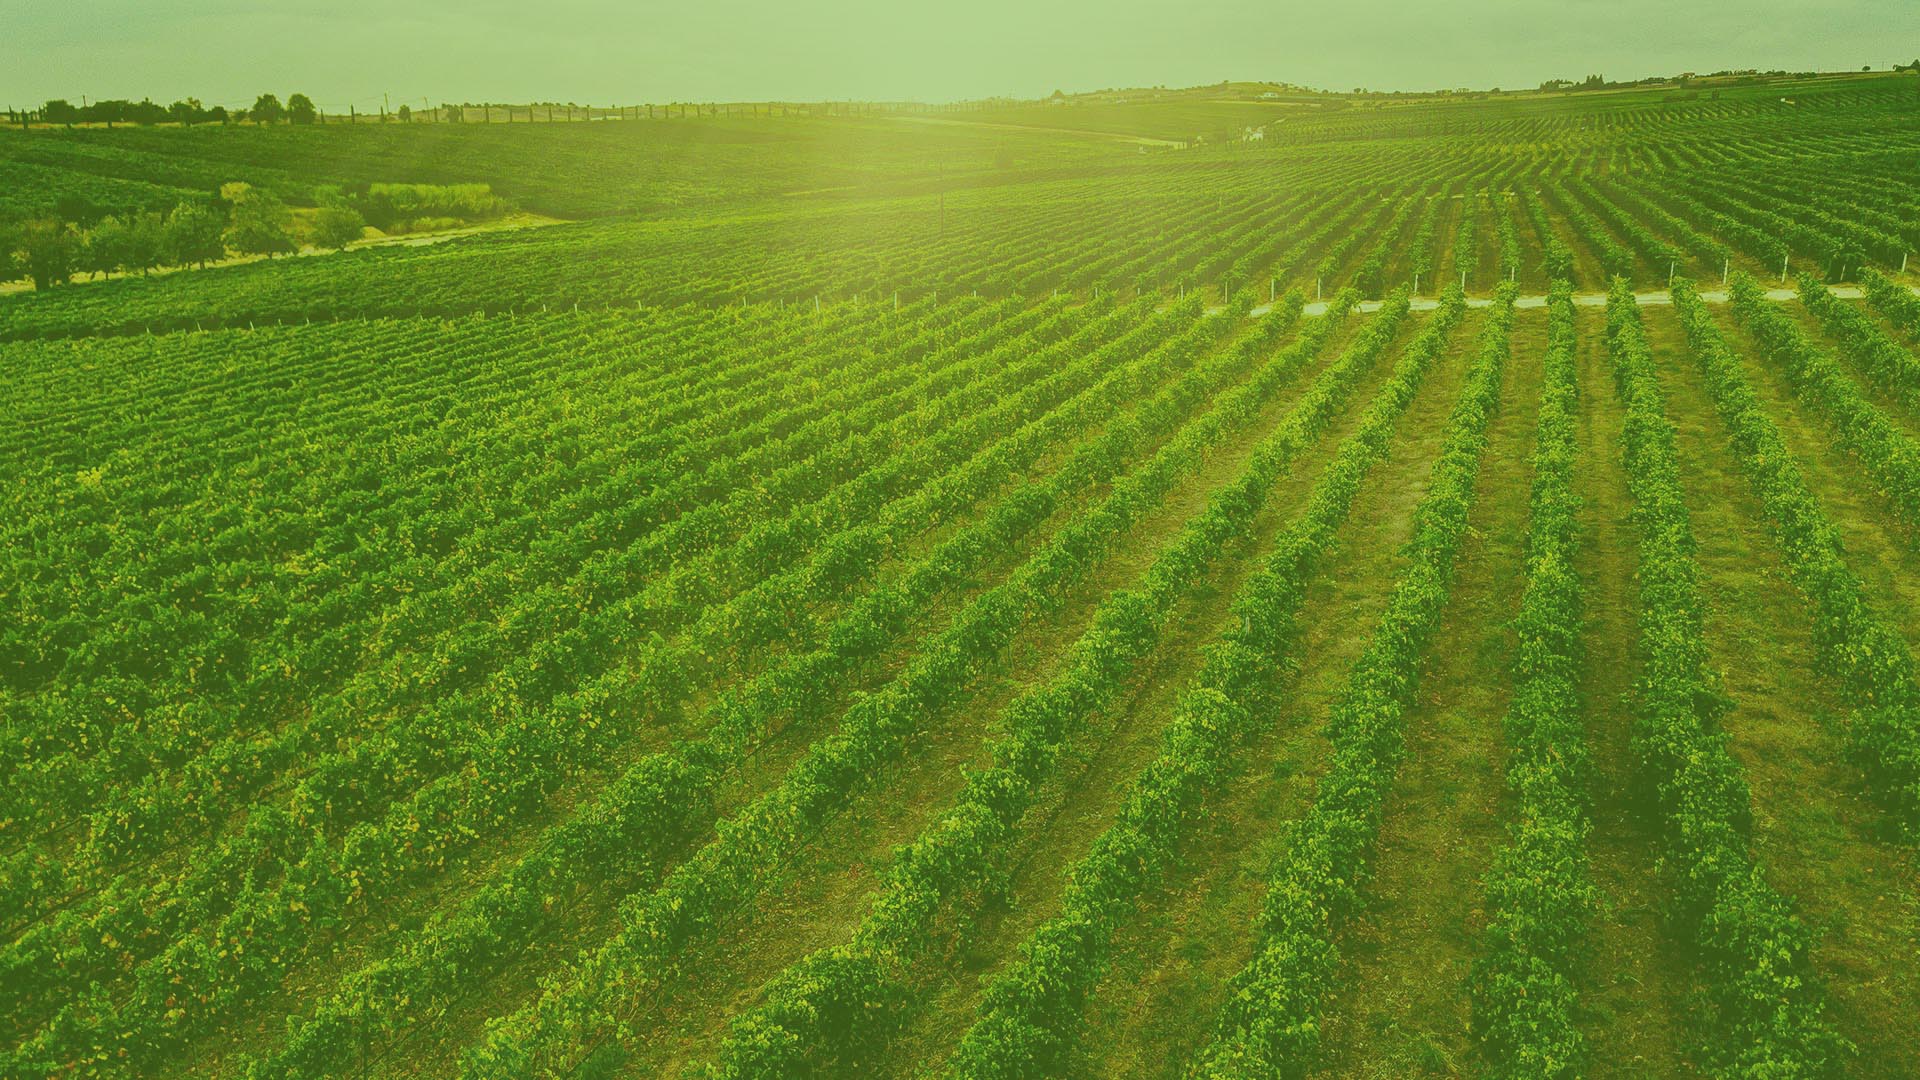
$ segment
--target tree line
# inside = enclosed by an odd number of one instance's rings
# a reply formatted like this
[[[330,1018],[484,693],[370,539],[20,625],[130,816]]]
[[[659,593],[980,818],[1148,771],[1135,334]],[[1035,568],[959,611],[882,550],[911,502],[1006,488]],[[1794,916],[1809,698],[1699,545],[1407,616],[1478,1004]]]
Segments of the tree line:
[[[147,98],[137,102],[124,99],[107,99],[76,106],[66,99],[52,99],[45,102],[37,113],[41,122],[71,127],[76,124],[102,123],[110,128],[116,124],[152,125],[171,121],[186,126],[207,123],[230,123],[250,120],[262,124],[286,123],[313,124],[320,118],[319,110],[307,94],[292,93],[283,104],[276,94],[262,93],[250,109],[230,110],[221,104],[206,108],[198,98],[184,98],[164,107]],[[17,123],[25,126],[31,113],[13,113]]]
[[[202,266],[234,254],[272,257],[298,250],[292,211],[274,192],[242,182],[224,184],[216,198],[202,201],[184,200],[167,210],[129,210],[113,214],[72,195],[58,201],[54,215],[12,224],[0,221],[0,282],[28,278],[38,290],[48,290],[86,272],[109,278],[115,273],[147,273],[163,267]],[[321,206],[303,231],[306,239],[321,248],[341,250],[365,234],[366,219],[349,205]]]

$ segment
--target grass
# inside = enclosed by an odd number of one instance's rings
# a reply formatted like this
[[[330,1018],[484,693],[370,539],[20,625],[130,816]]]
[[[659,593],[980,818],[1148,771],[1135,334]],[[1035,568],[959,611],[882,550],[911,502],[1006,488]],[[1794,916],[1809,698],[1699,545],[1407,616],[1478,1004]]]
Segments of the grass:
[[[1775,883],[1821,934],[1812,959],[1832,994],[1835,1026],[1862,1049],[1848,1075],[1868,1077],[1910,1076],[1920,1069],[1920,1017],[1906,1006],[1920,990],[1920,976],[1910,959],[1920,953],[1920,891],[1909,852],[1887,842],[1856,770],[1846,763],[1835,722],[1841,711],[1815,662],[1806,601],[1790,584],[1758,503],[1749,490],[1672,313],[1649,308],[1649,336],[1659,356],[1672,358],[1664,380],[1700,544],[1699,557],[1709,601],[1709,648],[1735,706],[1724,721],[1733,751],[1749,777],[1755,810],[1754,849]],[[1786,426],[1795,408],[1779,400],[1774,386],[1773,415]],[[1832,479],[1809,472],[1816,491],[1831,502]],[[1750,357],[1754,352],[1742,334],[1732,333],[1730,343]]]
[[[1466,1002],[1461,990],[1480,947],[1482,878],[1502,831],[1500,804],[1504,759],[1499,721],[1509,701],[1513,637],[1508,627],[1525,582],[1524,558],[1533,440],[1539,402],[1547,320],[1544,308],[1517,314],[1501,411],[1494,420],[1451,596],[1407,720],[1407,753],[1385,812],[1366,912],[1348,932],[1348,982],[1328,1010],[1326,1072],[1337,1076],[1382,1077],[1458,1074],[1471,1060]]]

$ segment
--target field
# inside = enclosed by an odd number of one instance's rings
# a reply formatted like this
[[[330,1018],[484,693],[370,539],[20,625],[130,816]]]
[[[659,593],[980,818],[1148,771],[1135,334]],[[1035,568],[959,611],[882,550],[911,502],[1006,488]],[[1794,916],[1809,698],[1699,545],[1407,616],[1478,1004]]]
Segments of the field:
[[[0,1076],[289,1077],[1907,1077],[1920,1075],[1920,268],[1920,77],[1880,74],[1587,93],[1440,97],[1145,95],[952,111],[565,123],[0,131],[0,212],[43,214],[63,195],[150,207],[241,180],[306,206],[330,185],[481,183],[555,225],[0,295]]]

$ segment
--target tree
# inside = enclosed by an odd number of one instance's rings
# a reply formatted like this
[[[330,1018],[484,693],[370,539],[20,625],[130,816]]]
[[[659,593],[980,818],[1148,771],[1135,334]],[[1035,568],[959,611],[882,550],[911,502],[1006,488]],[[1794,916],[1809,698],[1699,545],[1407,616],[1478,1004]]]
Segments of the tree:
[[[101,220],[86,236],[77,260],[79,269],[109,278],[114,271],[125,269],[129,264],[132,241],[132,230],[122,218],[109,217]]]
[[[352,209],[343,207],[327,207],[318,211],[314,222],[313,239],[318,247],[340,250],[364,236],[366,224],[361,215]]]
[[[43,120],[48,123],[63,124],[70,128],[80,118],[78,109],[65,99],[54,99],[46,102],[41,111]]]
[[[74,272],[79,243],[72,229],[65,223],[49,219],[42,219],[27,223],[21,237],[21,250],[24,255],[27,272],[34,282],[36,288],[43,291],[68,281]]]
[[[230,183],[221,188],[222,197],[232,203],[232,214],[226,237],[227,245],[239,253],[272,255],[294,252],[295,247],[288,229],[290,214],[283,202],[271,193],[243,183]]]
[[[168,108],[168,115],[183,126],[189,126],[205,118],[206,114],[199,100],[193,97],[173,102]]]
[[[249,117],[258,123],[269,124],[279,121],[285,112],[277,96],[270,93],[260,94],[249,113]]]
[[[203,264],[223,258],[226,252],[223,236],[224,222],[220,214],[205,205],[183,202],[174,207],[166,218],[164,234],[164,249],[167,260],[174,265]]]
[[[96,205],[84,196],[69,192],[55,196],[55,217],[83,229],[90,228],[106,214],[106,210]]]
[[[230,121],[230,116],[227,109],[224,105],[217,105],[208,110],[207,117],[209,121],[225,124]]]
[[[289,121],[295,124],[311,124],[316,121],[317,111],[314,104],[308,96],[302,93],[293,93],[288,99],[286,105],[286,114]]]
[[[128,235],[125,269],[129,272],[139,270],[143,275],[164,262],[165,244],[164,219],[156,212],[146,212],[130,218],[127,223]]]
[[[8,282],[20,277],[24,272],[24,266],[19,257],[20,238],[16,229],[8,223],[0,222],[0,282]]]
[[[411,121],[412,113],[409,105],[403,103],[397,110],[397,117],[399,121],[405,123]]]

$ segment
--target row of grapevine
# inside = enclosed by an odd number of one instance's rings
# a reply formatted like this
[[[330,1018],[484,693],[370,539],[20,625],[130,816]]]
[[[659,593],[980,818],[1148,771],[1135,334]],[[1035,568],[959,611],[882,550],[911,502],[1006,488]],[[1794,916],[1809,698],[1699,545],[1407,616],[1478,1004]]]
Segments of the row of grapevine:
[[[1839,300],[1826,286],[1806,273],[1798,278],[1800,299],[1839,343],[1846,358],[1870,381],[1905,406],[1910,416],[1920,416],[1920,355],[1891,338],[1863,309]],[[1891,291],[1920,306],[1920,299],[1906,290],[1891,286],[1881,274],[1871,270],[1875,298],[1884,297]]]
[[[1678,249],[1658,236],[1637,217],[1610,200],[1585,178],[1575,177],[1568,180],[1562,189],[1563,198],[1570,207],[1581,201],[1591,205],[1607,227],[1611,228],[1664,281],[1676,271],[1682,255]]]
[[[1480,254],[1480,220],[1487,197],[1475,189],[1469,189],[1461,197],[1461,209],[1451,251],[1451,264],[1455,278],[1468,287],[1477,283]]]
[[[1810,489],[1738,360],[1690,284],[1676,286],[1675,300],[1693,350],[1757,495],[1762,501],[1792,577],[1812,603],[1815,622],[1813,638],[1825,670],[1835,676],[1850,712],[1845,727],[1849,748],[1865,770],[1871,787],[1888,805],[1901,831],[1920,832],[1920,691],[1909,641],[1874,611],[1864,586],[1847,566],[1838,532]],[[1830,297],[1819,283],[1803,278],[1802,288]]]
[[[839,1067],[882,1039],[905,1008],[916,967],[926,960],[933,922],[945,903],[991,876],[998,853],[1050,774],[1064,744],[1092,713],[1114,700],[1133,665],[1152,651],[1178,600],[1234,539],[1243,537],[1288,466],[1336,418],[1376,359],[1378,350],[1353,350],[1319,376],[1281,424],[1262,441],[1241,476],[1209,497],[1208,505],[1157,558],[1138,586],[1108,594],[1052,679],[1011,703],[998,727],[1008,732],[992,746],[992,767],[970,775],[957,803],[901,852],[850,943],[811,954],[769,983],[764,1002],[732,1022],[714,1071],[727,1077],[783,1077],[808,1068]],[[1293,347],[1294,362],[1317,351],[1355,296],[1350,290],[1335,300],[1333,312]]]
[[[1556,203],[1573,228],[1577,238],[1589,250],[1593,252],[1604,276],[1609,279],[1617,276],[1632,279],[1638,262],[1633,253],[1614,239],[1605,224],[1598,219],[1595,214],[1563,187],[1551,188]]]
[[[518,725],[492,728],[476,748],[476,763],[433,784],[348,834],[336,854],[321,846],[308,851],[290,871],[284,885],[263,892],[269,914],[292,893],[305,926],[347,906],[366,904],[413,873],[441,866],[451,851],[540,797],[573,768],[602,752],[621,729],[599,725],[596,718],[619,710],[576,694],[553,710],[527,714]],[[967,424],[944,424],[941,439],[959,442],[969,426],[1018,424],[1031,396],[1018,394]],[[237,838],[242,851],[265,844],[297,843],[303,834],[298,828],[254,829]],[[271,971],[255,967],[253,984],[236,973],[223,979],[214,976],[223,965],[212,965],[201,972],[208,986],[226,988],[229,1002]],[[257,862],[264,856],[257,850],[244,856],[229,848],[214,865]],[[167,903],[173,908],[205,909],[199,898],[176,891]],[[1084,358],[1053,377],[1070,385],[1073,373],[1099,370]],[[189,936],[162,955],[168,967],[180,962],[180,948],[192,949],[196,938]],[[228,914],[226,922],[258,917],[262,908],[258,905]],[[406,739],[386,744],[407,746]]]
[[[1582,652],[1582,586],[1577,568],[1579,499],[1574,493],[1579,402],[1574,359],[1576,331],[1570,284],[1556,281],[1549,299],[1549,332],[1535,450],[1527,554],[1527,582],[1514,628],[1513,699],[1502,725],[1510,753],[1504,779],[1512,804],[1505,842],[1484,881],[1487,914],[1483,950],[1469,980],[1474,1030],[1496,1078],[1554,1078],[1580,1075],[1585,1047],[1576,1019],[1576,977],[1583,937],[1596,908],[1595,889],[1586,872],[1586,841],[1589,830],[1588,752],[1577,682]]]
[[[1064,588],[1088,573],[1115,541],[1202,463],[1209,447],[1252,419],[1266,390],[1251,385],[1246,392],[1225,394],[1202,422],[1189,426],[1134,473],[1116,482],[1101,505],[1076,519],[1006,581],[974,599],[947,628],[932,636],[899,677],[846,712],[836,732],[815,742],[773,790],[762,794],[726,821],[717,838],[683,863],[656,889],[631,896],[622,904],[624,928],[528,1006],[494,1025],[466,1062],[469,1075],[512,1073],[525,1062],[573,1061],[581,1044],[617,1027],[615,1005],[669,974],[682,948],[707,934],[775,874],[797,846],[869,781],[873,769],[897,756],[907,738],[931,712],[954,702],[1033,617],[1060,604]],[[1221,318],[1236,319],[1252,305],[1253,296],[1244,292]]]
[[[292,1036],[270,1065],[300,1075],[373,1037],[397,1031],[410,1013],[469,989],[462,977],[490,968],[502,943],[522,943],[551,916],[552,897],[570,895],[618,875],[614,868],[656,865],[710,813],[715,785],[784,715],[790,725],[826,702],[832,685],[905,631],[911,615],[979,570],[992,554],[1017,544],[1071,494],[1110,476],[1184,418],[1190,409],[1244,369],[1248,351],[1238,350],[1194,369],[1148,401],[1131,422],[1119,424],[1076,450],[1049,479],[1018,491],[906,570],[895,582],[862,595],[825,636],[829,645],[780,663],[709,708],[703,737],[641,760],[601,792],[595,802],[543,837],[539,847],[397,954],[350,976]],[[948,486],[961,490],[982,488],[1120,403],[1149,389],[1156,377],[1217,332],[1218,323],[1196,325],[1166,347],[1145,349],[1169,328],[1154,318],[1094,359],[1114,368],[1114,377],[1074,403],[1070,419],[1032,425],[1011,445],[978,460],[973,480]],[[892,514],[844,539],[881,545],[908,521],[939,520],[942,502],[922,498],[912,515]],[[1270,325],[1283,328],[1292,318],[1284,310]],[[1147,359],[1120,363],[1129,348]],[[801,582],[813,572],[800,567]]]
[[[1561,240],[1552,225],[1542,201],[1537,193],[1524,188],[1518,194],[1518,201],[1526,213],[1542,250],[1544,271],[1548,280],[1572,280],[1574,276],[1574,258],[1572,250]]]
[[[1283,669],[1303,591],[1366,474],[1385,456],[1397,419],[1412,399],[1464,311],[1463,294],[1456,288],[1403,355],[1357,431],[1342,444],[1305,503],[1302,513],[1276,540],[1273,552],[1233,600],[1234,620],[1219,643],[1206,647],[1201,669],[1185,688],[1161,737],[1161,753],[1131,780],[1116,819],[1068,872],[1059,910],[1022,943],[1019,956],[987,984],[975,1021],[962,1038],[946,1071],[957,1077],[1055,1076],[1080,1026],[1086,1000],[1109,966],[1112,934],[1164,863],[1174,855],[1181,827],[1220,780],[1235,748],[1251,733],[1273,703],[1272,686]],[[1385,351],[1394,327],[1383,319],[1351,348],[1364,353]],[[1407,306],[1404,287],[1384,311],[1397,319]]]
[[[1920,297],[1876,271],[1868,269],[1862,276],[1867,296],[1873,305],[1910,340],[1920,340]]]
[[[123,831],[138,821],[153,820],[178,829],[188,823],[170,806],[171,800],[164,801],[150,797],[144,802],[140,800],[141,791],[136,789],[115,798],[122,810],[110,805],[94,814],[96,822],[104,819]],[[208,787],[188,802],[196,806],[202,820],[217,820],[222,814],[220,798],[236,798],[246,790],[244,782],[236,792],[236,763],[228,757],[228,765],[209,777],[203,768],[199,773]],[[539,561],[523,562],[517,579],[524,581],[535,578],[542,565]],[[259,772],[259,758],[250,759],[250,768],[238,770],[241,781],[250,773]],[[423,685],[426,681],[416,676],[393,680],[398,685]],[[100,847],[98,839],[103,833],[97,828],[88,842],[91,847]],[[203,763],[210,764],[220,761],[226,755],[216,752]],[[355,694],[360,708],[366,709],[368,700],[367,696]],[[125,806],[143,808],[140,817],[133,817]],[[285,731],[281,736],[295,736],[295,731]],[[602,519],[599,527],[606,530],[606,522]],[[286,756],[291,757],[296,751],[288,750]],[[415,598],[423,595],[416,589]]]
[[[1635,185],[1623,183],[1602,183],[1583,179],[1580,183],[1619,227],[1631,236],[1652,235],[1654,229],[1668,241],[1654,239],[1657,248],[1643,247],[1643,251],[1653,257],[1657,266],[1663,257],[1671,259],[1673,254],[1669,241],[1689,253],[1706,269],[1724,265],[1730,254],[1725,244],[1702,233],[1686,221],[1649,197]]]
[[[1495,196],[1488,197],[1496,199],[1495,213],[1498,254],[1497,268],[1501,279],[1512,281],[1516,280],[1521,264],[1521,258],[1515,214],[1514,197],[1503,192]]]
[[[1745,273],[1733,277],[1733,309],[1758,343],[1764,361],[1783,371],[1796,396],[1824,417],[1836,443],[1857,458],[1892,506],[1898,518],[1907,529],[1920,534],[1920,445],[1873,404],[1834,358],[1813,342],[1798,322],[1768,301],[1762,287]]]
[[[945,384],[964,383],[980,370],[978,357],[953,360],[966,355],[963,348],[944,354],[951,362],[891,393],[874,393],[866,404],[838,420],[819,420],[786,438],[775,438],[734,459],[718,452],[704,474],[693,468],[682,474],[688,484],[668,483],[666,490],[687,486],[702,475],[709,476],[740,463],[728,487],[736,489],[758,474],[762,481],[752,489],[763,502],[770,490],[779,491],[779,469],[751,468],[745,463],[757,460],[778,464],[782,455],[807,462],[810,477],[829,478],[840,474],[832,455],[818,453],[820,440],[801,437],[810,429],[819,429],[823,437],[832,437],[843,427],[858,428],[879,422],[882,440],[889,432],[911,430],[912,421],[925,418],[910,412],[904,418],[893,416],[908,406],[919,405],[918,413],[926,413],[923,397]],[[193,801],[199,813],[189,818],[178,814],[172,799],[163,797],[165,789],[138,788],[124,792],[114,800],[120,805],[97,808],[85,849],[100,858],[111,859],[117,852],[145,847],[150,839],[142,831],[154,825],[176,830],[222,817],[226,807],[219,801],[206,801],[212,790],[228,791],[230,799],[246,793],[234,790],[230,778]],[[622,558],[623,562],[645,553],[649,520],[671,520],[671,507],[659,505],[654,498],[664,490],[658,487],[620,507],[619,517],[599,516],[588,519],[594,538],[586,543],[576,539],[563,565],[590,567],[597,576],[595,588],[610,589],[621,563],[596,556],[600,550],[631,538],[635,543]],[[543,569],[557,567],[552,561],[523,559],[516,568],[516,580],[537,599],[543,598],[537,590],[546,584]],[[462,642],[459,656],[470,672],[490,662],[484,658],[518,650],[518,644],[492,650],[475,638]],[[416,674],[406,679],[390,679],[393,685],[407,685],[418,698],[439,692],[432,679]],[[88,791],[94,778],[83,772],[62,784],[70,794]],[[378,698],[357,694],[356,710],[375,713],[386,707]],[[423,595],[416,575],[413,593],[416,606],[433,603],[430,595]],[[623,476],[629,491],[645,486],[639,477]],[[874,373],[862,363],[846,366],[869,377]],[[429,649],[431,639],[416,631],[415,642]],[[895,370],[911,373],[917,369],[910,363],[896,363]],[[259,700],[252,689],[241,688],[239,698]],[[871,433],[853,437],[873,446],[876,436]],[[470,572],[462,581],[470,584],[479,580]],[[879,378],[875,391],[883,390],[888,380]],[[363,672],[358,681],[366,685],[371,675]],[[121,781],[140,779],[120,772]],[[224,757],[216,747],[210,760]],[[1022,318],[1004,320],[1021,327]],[[900,359],[910,359],[913,351],[907,350]],[[308,685],[309,695],[322,688]],[[236,716],[243,732],[247,723]],[[218,729],[207,729],[201,734],[213,734]],[[257,761],[250,771],[257,772],[260,766]],[[742,424],[751,431],[755,424]]]
[[[1404,751],[1404,712],[1410,704],[1424,654],[1450,594],[1455,560],[1466,534],[1488,430],[1500,401],[1509,354],[1515,287],[1509,283],[1499,293],[1469,370],[1467,384],[1449,420],[1443,445],[1402,552],[1405,562],[1379,623],[1330,712],[1324,728],[1332,754],[1307,811],[1290,828],[1285,853],[1270,873],[1259,914],[1255,954],[1232,979],[1230,996],[1219,1012],[1215,1033],[1188,1070],[1196,1077],[1253,1077],[1303,1073],[1315,1054],[1322,995],[1338,969],[1337,927],[1361,898],[1358,890],[1379,826],[1381,809]]]
[[[1717,1070],[1727,1075],[1823,1076],[1837,1069],[1844,1046],[1827,1023],[1807,956],[1812,938],[1785,898],[1771,888],[1750,851],[1751,806],[1746,781],[1717,722],[1728,706],[1708,667],[1705,605],[1686,495],[1681,484],[1673,427],[1666,415],[1656,367],[1631,290],[1616,281],[1608,306],[1607,342],[1625,415],[1624,461],[1639,544],[1639,635],[1644,658],[1636,684],[1634,750],[1640,768],[1656,792],[1663,828],[1659,839],[1672,888],[1671,915],[1679,933],[1699,950],[1718,1037],[1712,1045]]]

